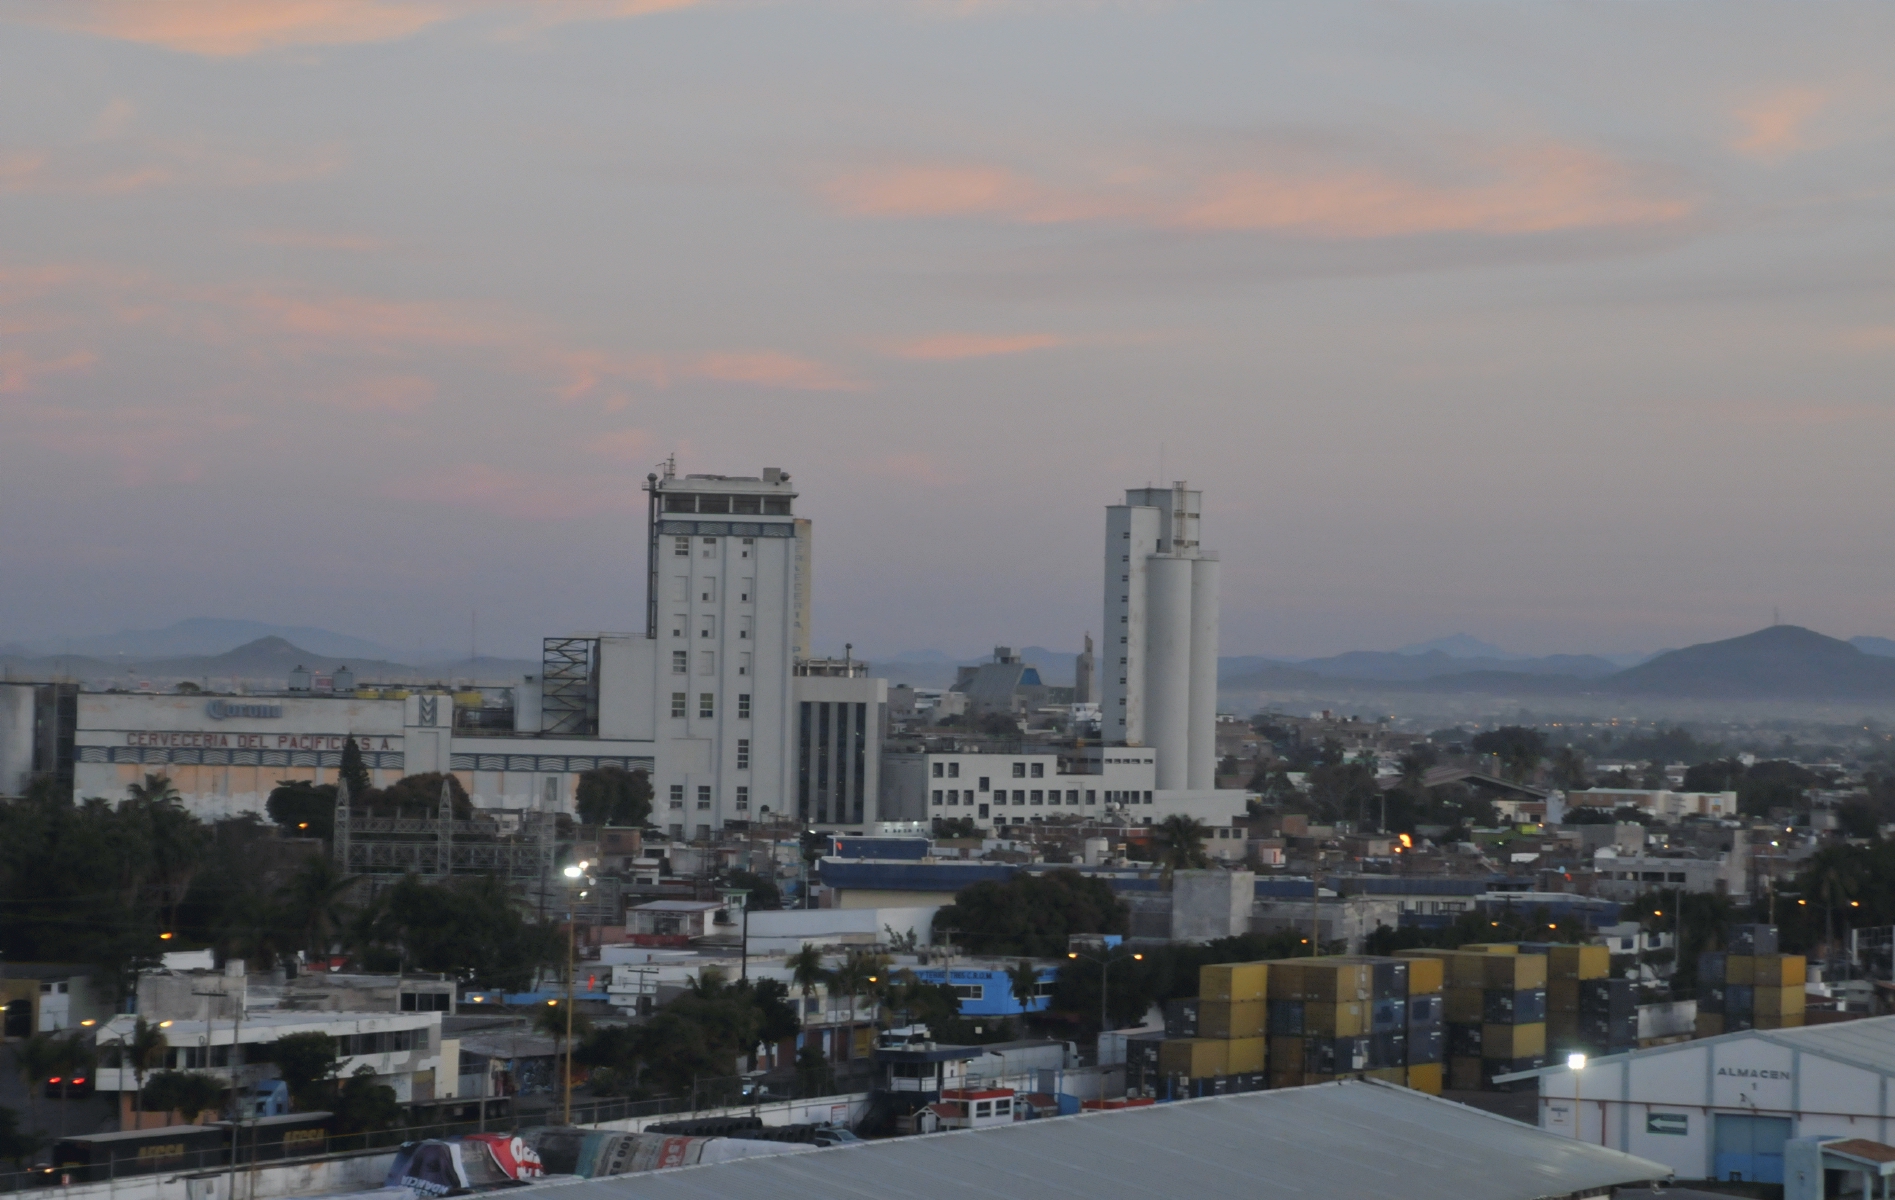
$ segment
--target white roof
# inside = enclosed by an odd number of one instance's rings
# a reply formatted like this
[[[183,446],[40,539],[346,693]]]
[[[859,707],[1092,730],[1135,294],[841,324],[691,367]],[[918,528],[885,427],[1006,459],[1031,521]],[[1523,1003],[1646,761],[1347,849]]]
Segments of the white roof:
[[[1606,1062],[1616,1062],[1690,1050],[1709,1042],[1760,1040],[1884,1075],[1895,1076],[1895,1015],[1776,1030],[1747,1030],[1588,1059],[1587,1069]],[[1520,1079],[1550,1075],[1570,1070],[1563,1062],[1533,1071],[1499,1077],[1503,1079]]]
[[[1145,1200],[1168,1196],[1232,1196],[1282,1198],[1398,1196],[1406,1200],[1541,1200],[1670,1177],[1671,1169],[1659,1164],[1392,1085],[1351,1081],[1008,1124],[990,1128],[872,1142],[803,1154],[534,1186],[551,1200],[830,1200],[872,1196],[879,1200]]]
[[[715,910],[726,907],[725,903],[718,901],[659,900],[633,906],[630,911],[673,912],[701,912]]]

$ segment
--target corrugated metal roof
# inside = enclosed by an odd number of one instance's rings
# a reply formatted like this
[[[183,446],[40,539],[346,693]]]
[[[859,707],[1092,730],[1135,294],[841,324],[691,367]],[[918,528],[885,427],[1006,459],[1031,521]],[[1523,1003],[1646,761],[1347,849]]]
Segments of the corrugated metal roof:
[[[1350,1081],[1015,1124],[631,1176],[538,1185],[546,1200],[959,1200],[970,1196],[1002,1200],[1149,1200],[1164,1196],[1331,1197],[1401,1197],[1405,1200],[1534,1200],[1669,1177],[1668,1167],[1391,1085]]]
[[[1882,1074],[1895,1076],[1895,1015],[1782,1030],[1746,1030],[1588,1059],[1588,1069],[1601,1063],[1651,1057],[1689,1050],[1712,1041],[1764,1040]],[[1496,1078],[1503,1081],[1542,1077],[1570,1070],[1562,1063]]]

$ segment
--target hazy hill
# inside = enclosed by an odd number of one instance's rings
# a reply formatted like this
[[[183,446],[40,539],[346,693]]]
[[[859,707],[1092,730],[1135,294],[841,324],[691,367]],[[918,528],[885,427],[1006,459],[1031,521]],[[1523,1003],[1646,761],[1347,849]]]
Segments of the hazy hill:
[[[328,658],[389,659],[390,649],[367,640],[315,627],[288,627],[252,620],[201,617],[183,620],[159,629],[122,631],[111,634],[41,643],[38,648],[41,655],[60,653],[103,659],[116,657],[140,660],[169,659],[220,655],[272,637],[306,648],[304,652]]]
[[[1895,639],[1875,636],[1859,636],[1849,639],[1849,644],[1869,655],[1883,657],[1895,657]]]
[[[1419,653],[1353,651],[1331,657],[1299,661],[1293,664],[1296,669],[1332,678],[1400,682],[1474,673],[1502,673],[1560,675],[1578,678],[1597,678],[1612,674],[1618,668],[1607,659],[1589,655],[1554,655],[1535,658],[1510,656],[1503,658],[1454,656],[1437,649]]]
[[[1621,695],[1670,696],[1701,698],[1750,698],[1895,700],[1895,659],[1870,655],[1850,643],[1795,626],[1778,624],[1740,637],[1670,651],[1602,681],[1601,690]]]

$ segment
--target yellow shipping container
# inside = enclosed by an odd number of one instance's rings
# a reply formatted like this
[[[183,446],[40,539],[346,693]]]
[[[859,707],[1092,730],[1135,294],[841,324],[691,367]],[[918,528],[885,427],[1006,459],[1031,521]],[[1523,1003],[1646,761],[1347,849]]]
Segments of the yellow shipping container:
[[[1610,974],[1610,955],[1608,946],[1596,944],[1581,945],[1563,945],[1551,947],[1548,953],[1548,974],[1551,981],[1608,978]]]
[[[1268,996],[1268,965],[1262,962],[1246,963],[1207,964],[1200,968],[1200,981],[1199,996],[1202,1001],[1264,1001]]]
[[[1438,1063],[1412,1065],[1406,1068],[1406,1086],[1429,1095],[1440,1096],[1443,1088],[1443,1065]]]
[[[1301,1073],[1304,1059],[1304,1039],[1300,1037],[1282,1036],[1272,1036],[1267,1038],[1269,1067],[1273,1074],[1280,1070]]]
[[[1480,1057],[1454,1056],[1448,1061],[1448,1086],[1457,1091],[1477,1091],[1483,1088],[1482,1061]]]
[[[1317,957],[1300,963],[1301,998],[1307,1001],[1367,1001],[1370,997],[1372,978],[1370,965],[1365,963],[1336,962]]]
[[[1753,959],[1754,985],[1759,988],[1772,987],[1804,989],[1806,985],[1807,970],[1804,955],[1780,955]]]
[[[1476,1024],[1482,1021],[1484,1013],[1484,993],[1479,989],[1449,987],[1443,994],[1444,998],[1443,1006],[1445,1022],[1452,1024]]]
[[[1207,1078],[1228,1074],[1228,1042],[1223,1039],[1201,1038],[1166,1039],[1160,1046],[1160,1071],[1167,1076],[1181,1075],[1192,1079]]]
[[[1230,1040],[1227,1044],[1227,1074],[1263,1072],[1266,1064],[1267,1039],[1260,1036]]]
[[[1546,1051],[1547,1029],[1545,1022],[1515,1025],[1483,1024],[1482,1029],[1482,1056],[1489,1059],[1515,1059],[1544,1055]]]
[[[1416,957],[1409,959],[1408,990],[1410,996],[1438,994],[1445,986],[1445,965],[1441,959]]]
[[[1766,1016],[1779,1016],[1794,1012],[1803,1012],[1806,1004],[1806,988],[1800,983],[1794,987],[1754,987],[1753,1011],[1758,1018]]]
[[[1722,1013],[1708,1013],[1700,1011],[1696,1016],[1695,1031],[1695,1037],[1708,1037],[1720,1035],[1724,1032],[1724,1021]]]
[[[1725,959],[1725,984],[1730,985],[1751,986],[1755,984],[1755,968],[1758,960],[1756,956],[1728,954]]]
[[[1544,987],[1547,982],[1547,958],[1543,955],[1489,955],[1484,965],[1482,986],[1489,989],[1514,991]]]
[[[1460,949],[1465,952],[1485,953],[1503,955],[1516,955],[1520,952],[1518,945],[1514,943],[1471,943],[1463,945]]]
[[[1272,1089],[1304,1086],[1305,1078],[1300,1068],[1292,1070],[1278,1070],[1273,1068],[1268,1074],[1268,1086]]]
[[[1276,960],[1268,964],[1266,988],[1268,1000],[1300,1000],[1302,996],[1301,963],[1289,960]]]
[[[1200,1037],[1231,1039],[1238,1038],[1255,1038],[1264,1036],[1267,1019],[1267,1002],[1262,999],[1238,1002],[1200,998],[1197,1032]]]
[[[1370,1033],[1371,1013],[1367,1004],[1362,1002],[1324,1003],[1304,1001],[1303,1026],[1306,1035],[1329,1037],[1352,1037]]]
[[[1402,1067],[1388,1067],[1375,1069],[1365,1072],[1363,1078],[1389,1083],[1399,1086],[1406,1086],[1406,1070]]]

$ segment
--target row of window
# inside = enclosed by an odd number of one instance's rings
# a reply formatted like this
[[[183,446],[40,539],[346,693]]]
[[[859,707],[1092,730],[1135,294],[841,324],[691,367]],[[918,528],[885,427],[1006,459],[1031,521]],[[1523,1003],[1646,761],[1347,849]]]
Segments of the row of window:
[[[685,807],[686,793],[685,785],[674,784],[669,787],[668,805],[670,810],[681,810]],[[710,785],[697,785],[695,801],[697,811],[708,811],[712,808],[713,790]],[[750,787],[737,785],[734,789],[734,808],[739,811],[748,811],[750,803]]]
[[[1060,805],[1062,801],[1061,789],[1013,789],[1011,803],[1015,805]],[[933,789],[931,803],[935,806],[975,805],[977,793],[972,789]],[[1154,803],[1152,791],[1124,790],[1107,790],[1104,794],[1107,803]],[[1063,804],[1077,806],[1081,803],[1079,789],[1067,789],[1063,793]],[[996,789],[992,794],[993,804],[1008,804],[1007,789]],[[1096,805],[1099,801],[1100,792],[1089,789],[1084,792],[1084,805]]]
[[[791,499],[786,496],[743,494],[717,494],[686,492],[673,492],[664,495],[664,511],[668,513],[692,513],[783,515],[791,515]]]
[[[715,676],[717,672],[715,651],[699,651],[698,656],[698,675],[703,676]],[[685,675],[689,673],[689,652],[682,650],[674,650],[671,657],[672,675]],[[736,655],[737,675],[741,677],[749,677],[752,672],[752,654],[748,652],[740,652]]]
[[[683,638],[689,622],[688,614],[675,612],[672,616],[671,637],[676,638]],[[702,615],[699,620],[699,638],[704,639],[714,638],[716,617],[712,615]],[[738,618],[738,640],[749,640],[752,626],[751,619],[747,616]]]
[[[684,692],[671,692],[670,715],[673,719],[684,719],[688,716],[689,694]],[[698,695],[698,716],[702,719],[714,719],[716,711],[716,697],[714,692],[703,692]],[[751,694],[738,694],[736,719],[746,720],[751,718]]]

